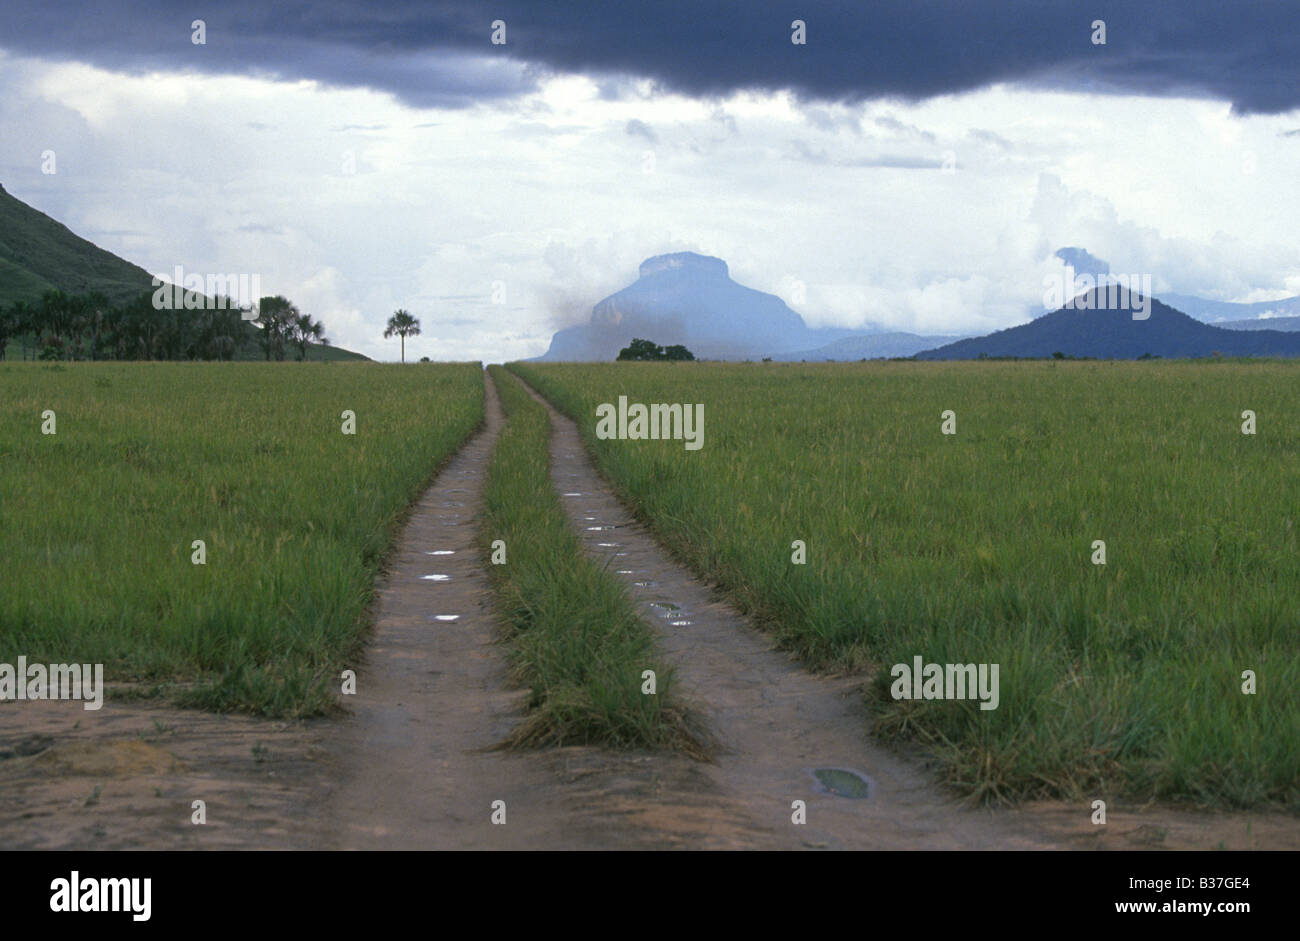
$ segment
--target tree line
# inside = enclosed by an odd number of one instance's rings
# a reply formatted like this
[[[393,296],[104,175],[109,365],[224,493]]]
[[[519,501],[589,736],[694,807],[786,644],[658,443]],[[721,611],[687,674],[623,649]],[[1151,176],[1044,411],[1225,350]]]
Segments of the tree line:
[[[310,344],[329,345],[323,323],[304,313],[284,296],[262,297],[253,320],[244,319],[246,309],[226,297],[207,300],[200,310],[155,306],[153,293],[146,292],[129,301],[114,304],[101,292],[71,295],[56,290],[46,292],[37,303],[19,301],[0,309],[0,362],[11,342],[22,347],[22,359],[53,360],[231,360],[239,352],[260,350],[268,361],[283,361],[290,355],[304,361]]]

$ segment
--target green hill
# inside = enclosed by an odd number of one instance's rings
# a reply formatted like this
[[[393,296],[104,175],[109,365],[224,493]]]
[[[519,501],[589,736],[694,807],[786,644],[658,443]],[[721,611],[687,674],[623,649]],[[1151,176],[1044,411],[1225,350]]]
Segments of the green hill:
[[[0,306],[7,306],[17,301],[36,302],[46,290],[57,289],[69,295],[101,291],[114,302],[124,301],[151,289],[152,274],[120,258],[71,232],[67,227],[10,195],[0,185]]]
[[[67,295],[81,295],[99,291],[115,304],[124,304],[153,289],[151,273],[81,238],[62,224],[11,195],[0,184],[0,310],[20,301],[35,305],[47,291],[58,290]],[[367,360],[365,356],[339,347],[312,345],[307,359],[328,361]],[[4,358],[15,359],[22,355],[19,342],[11,342]],[[242,350],[235,355],[237,359],[262,359],[260,351]]]

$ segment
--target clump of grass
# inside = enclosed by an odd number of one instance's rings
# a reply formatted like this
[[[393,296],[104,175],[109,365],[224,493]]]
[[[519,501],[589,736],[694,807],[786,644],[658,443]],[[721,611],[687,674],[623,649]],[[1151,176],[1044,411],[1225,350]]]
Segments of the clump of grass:
[[[485,490],[486,512],[481,533],[485,561],[490,557],[492,540],[505,541],[507,564],[488,565],[500,609],[507,625],[508,657],[515,680],[530,689],[527,715],[504,744],[514,747],[593,744],[622,748],[670,748],[706,759],[709,749],[697,719],[677,696],[672,668],[655,653],[651,628],[640,619],[631,600],[615,577],[586,556],[564,513],[549,474],[549,417],[516,380],[499,367],[491,367],[507,418],[488,471]],[[656,694],[643,694],[643,671],[655,671]]]
[[[770,364],[515,364],[511,366],[576,421],[601,471],[665,546],[816,669],[877,669],[869,688],[879,736],[925,743],[953,787],[984,803],[1113,795],[1186,801],[1212,807],[1300,806],[1300,637],[1294,629],[1300,594],[1300,426],[1291,419],[1300,396],[1300,362],[1147,362]],[[708,413],[704,447],[688,453],[679,441],[596,440],[595,407],[621,395],[635,402],[703,402]],[[889,670],[917,655],[932,663],[1000,663],[1001,705],[987,712],[968,701],[892,699]],[[1254,436],[1241,434],[1242,409],[1267,417]],[[807,565],[791,564],[791,542],[807,543]],[[941,412],[957,415],[957,435],[940,434]],[[1090,564],[1095,539],[1106,541],[1107,564]],[[1255,695],[1241,692],[1246,669],[1258,677]]]

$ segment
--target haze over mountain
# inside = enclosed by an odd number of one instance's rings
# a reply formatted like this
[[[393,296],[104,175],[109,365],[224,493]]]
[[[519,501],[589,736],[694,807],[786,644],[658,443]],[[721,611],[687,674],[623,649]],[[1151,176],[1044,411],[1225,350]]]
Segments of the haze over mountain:
[[[646,338],[662,345],[683,344],[699,359],[744,359],[821,346],[856,332],[845,328],[812,329],[778,297],[742,286],[731,279],[724,260],[690,251],[654,256],[641,263],[637,281],[594,305],[590,323],[562,329],[553,336],[549,349],[539,360],[609,361],[634,338]]]
[[[1266,330],[1230,330],[1203,323],[1155,298],[1149,299],[1151,313],[1147,319],[1134,320],[1132,307],[1143,307],[1146,300],[1135,292],[1120,291],[1108,309],[1107,290],[1099,288],[1075,298],[1075,307],[1064,307],[1028,323],[982,337],[967,339],[917,354],[920,360],[972,359],[982,357],[1050,357],[1059,352],[1069,356],[1123,359],[1135,359],[1147,355],[1167,358],[1212,356],[1215,352],[1227,356],[1300,356],[1300,333]]]

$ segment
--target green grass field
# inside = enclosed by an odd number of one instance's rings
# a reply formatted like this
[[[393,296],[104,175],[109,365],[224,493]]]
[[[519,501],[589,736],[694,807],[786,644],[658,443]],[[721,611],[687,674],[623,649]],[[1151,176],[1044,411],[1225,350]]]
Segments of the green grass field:
[[[146,693],[173,688],[183,703],[275,715],[309,715],[328,710],[336,698],[338,673],[360,650],[375,577],[402,516],[439,466],[482,421],[483,378],[477,363],[402,367],[371,364],[312,364],[0,363],[0,661],[105,663],[105,679]],[[192,564],[193,540],[206,542],[206,565]],[[56,413],[56,435],[42,435],[42,412]],[[343,410],[356,413],[356,435],[342,434]]]
[[[508,419],[492,458],[485,489],[486,511],[481,530],[484,557],[508,631],[510,664],[516,680],[530,689],[529,713],[508,742],[518,746],[601,744],[618,747],[668,747],[703,756],[706,750],[692,714],[678,701],[672,668],[655,651],[650,627],[640,619],[621,582],[586,556],[550,480],[548,444],[551,430],[548,415],[505,370],[491,367]],[[493,541],[505,542],[505,564],[490,564]],[[654,670],[657,690],[652,696],[642,691],[644,670]]]
[[[1296,806],[1300,788],[1300,552],[1300,364],[1181,362],[986,363],[512,365],[576,420],[603,470],[670,549],[723,589],[813,667],[833,669],[878,668],[871,685],[879,735],[917,739],[933,749],[950,784],[979,799],[1157,797],[1223,807]],[[595,440],[595,408],[623,396],[642,403],[704,403],[704,448],[688,452],[681,441]],[[974,701],[892,699],[890,667],[919,655],[927,662],[1000,664],[1000,706],[983,712]],[[1258,434],[1242,435],[1242,410],[1257,413]],[[807,542],[807,565],[791,564],[793,540]],[[957,434],[941,435],[941,412],[955,411]],[[1105,540],[1107,563],[1092,565],[1093,540]],[[1257,674],[1257,694],[1241,692],[1245,670]]]

